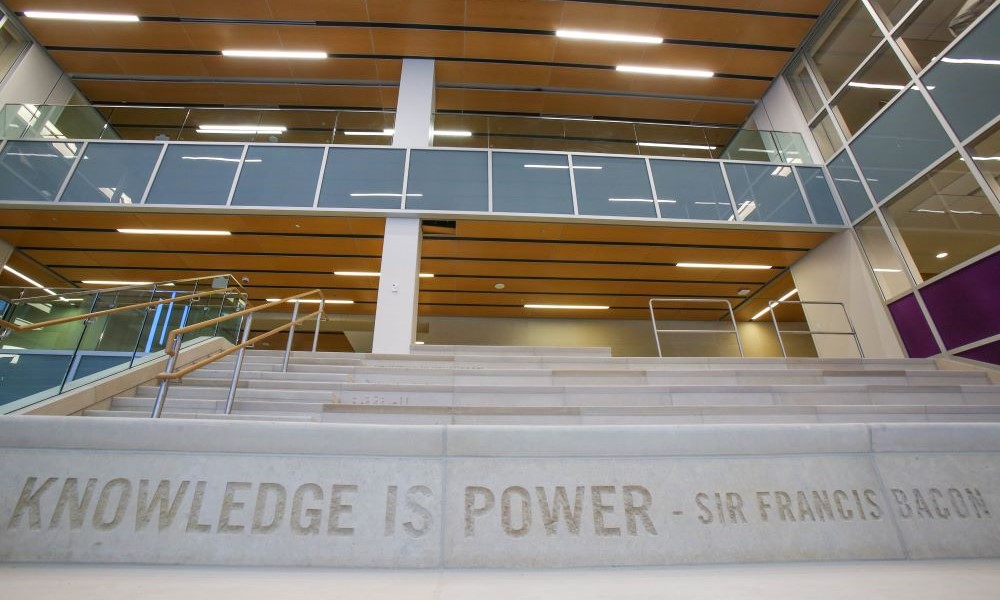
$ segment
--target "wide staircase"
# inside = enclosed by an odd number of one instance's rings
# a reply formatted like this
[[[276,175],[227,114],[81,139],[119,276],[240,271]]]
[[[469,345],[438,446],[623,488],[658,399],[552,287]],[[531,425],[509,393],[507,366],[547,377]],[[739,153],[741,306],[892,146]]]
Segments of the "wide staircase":
[[[282,371],[283,351],[251,350],[245,356],[232,414],[224,415],[235,359],[228,356],[171,385],[162,417],[174,418],[424,425],[583,425],[764,423],[1000,422],[1000,390],[988,372],[953,364],[945,371],[932,359],[900,359],[634,358],[612,357],[609,349],[475,346],[415,346],[411,355],[292,352],[286,373]],[[158,382],[150,381],[82,412],[87,417],[149,417],[158,389]]]

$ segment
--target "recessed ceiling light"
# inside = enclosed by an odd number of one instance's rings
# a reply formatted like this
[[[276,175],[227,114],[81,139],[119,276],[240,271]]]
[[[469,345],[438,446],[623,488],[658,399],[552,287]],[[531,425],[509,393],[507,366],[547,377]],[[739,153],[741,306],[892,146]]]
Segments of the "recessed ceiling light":
[[[745,289],[741,289],[738,291],[738,295],[743,296],[749,295],[751,291],[752,290],[748,289],[744,288]]]
[[[230,231],[213,230],[157,229],[120,228],[116,230],[120,233],[131,234],[162,235],[208,236],[227,236],[232,235]]]
[[[328,58],[328,54],[324,52],[314,51],[298,51],[276,50],[223,50],[221,55],[229,57],[254,58],[295,59],[323,59]]]
[[[591,305],[559,305],[555,304],[551,305],[547,304],[527,304],[523,307],[534,309],[554,309],[577,310],[606,310],[610,308],[609,306]]]
[[[714,76],[714,72],[705,70],[672,68],[662,67],[650,67],[634,65],[617,65],[616,70],[622,72],[656,75],[671,76],[693,77],[698,78],[710,78]]]
[[[353,304],[354,300],[334,299],[324,300],[324,304]],[[322,302],[318,299],[307,299],[303,300],[299,299],[286,301],[290,303],[315,304]],[[265,302],[280,302],[283,300],[279,298],[268,298]]]
[[[718,146],[708,145],[680,144],[672,143],[641,142],[637,142],[637,145],[641,147],[651,147],[664,148],[681,149],[704,150],[716,150]]]
[[[571,39],[614,42],[649,44],[659,44],[664,42],[662,37],[640,35],[600,32],[592,32],[577,30],[564,30],[562,29],[555,32],[557,37]]]
[[[941,252],[935,255],[936,258],[941,259],[945,258],[949,256],[949,253],[947,252]]]
[[[395,134],[395,129],[388,128],[381,131],[343,131],[342,134],[349,136],[391,136]]]
[[[103,13],[75,12],[43,11],[25,11],[24,16],[30,18],[62,20],[92,21],[105,22],[137,22],[141,19],[135,15]]]
[[[770,305],[765,308],[752,317],[751,316],[751,320],[755,320],[766,314],[772,310]],[[778,302],[782,302],[786,300],[797,293],[797,287],[779,298]]]
[[[463,130],[433,130],[432,133],[433,136],[444,137],[470,137],[473,135],[471,131]]]
[[[8,265],[4,265],[2,270],[7,271],[37,288],[41,289],[51,295],[55,295],[55,293],[38,282],[18,271]]]
[[[494,288],[498,290],[502,290],[505,289],[506,285],[503,283],[502,283],[499,282],[494,284]]]
[[[197,127],[197,133],[208,134],[235,134],[239,135],[258,134],[269,134],[276,135],[285,133],[288,127],[282,126],[254,125],[236,125],[214,124],[204,124]]]
[[[108,280],[85,280],[80,283],[88,285],[102,285],[119,286],[142,285],[151,285],[155,282],[149,281],[130,281]]]
[[[772,266],[745,264],[706,263],[696,263],[682,262],[676,264],[677,267],[688,268],[707,268],[730,269],[759,270],[765,270],[772,269]]]

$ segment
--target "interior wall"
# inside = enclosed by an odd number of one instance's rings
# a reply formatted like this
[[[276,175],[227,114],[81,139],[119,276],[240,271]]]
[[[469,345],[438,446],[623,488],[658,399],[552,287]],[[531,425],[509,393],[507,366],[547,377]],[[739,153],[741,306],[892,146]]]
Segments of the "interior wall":
[[[845,231],[833,236],[792,265],[791,272],[798,290],[799,298],[804,301],[831,301],[843,303],[854,325],[867,358],[897,358],[906,356],[892,326],[888,312],[876,287],[853,232]],[[804,306],[807,319],[812,330],[845,330],[846,324],[838,308]],[[820,356],[828,357],[856,355],[856,348],[851,336],[816,336],[814,342]]]
[[[749,117],[748,122],[756,124],[758,129],[800,133],[802,136],[815,164],[821,164],[825,162],[819,149],[813,138],[809,127],[787,82],[783,76],[776,77],[770,87]]]
[[[71,80],[49,56],[47,52],[38,44],[31,44],[0,88],[0,104],[67,104],[79,92]]]

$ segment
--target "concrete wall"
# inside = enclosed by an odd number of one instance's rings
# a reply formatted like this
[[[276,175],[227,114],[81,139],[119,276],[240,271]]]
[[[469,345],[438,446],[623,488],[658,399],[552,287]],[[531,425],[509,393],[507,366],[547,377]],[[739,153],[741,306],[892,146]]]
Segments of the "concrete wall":
[[[799,291],[799,299],[806,301],[830,301],[843,302],[857,331],[866,357],[873,358],[897,358],[906,356],[897,337],[886,308],[856,239],[850,230],[835,235],[810,252],[791,267],[792,276]],[[806,314],[811,330],[845,330],[846,323],[838,308],[806,306]],[[814,342],[820,357],[856,356],[854,341],[848,336],[815,336]]]

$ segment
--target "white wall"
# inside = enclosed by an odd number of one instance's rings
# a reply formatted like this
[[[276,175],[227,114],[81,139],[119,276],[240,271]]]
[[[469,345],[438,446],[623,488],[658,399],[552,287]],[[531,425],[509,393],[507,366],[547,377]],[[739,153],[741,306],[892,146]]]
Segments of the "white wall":
[[[748,119],[749,122],[755,123],[758,129],[801,133],[814,162],[821,165],[824,161],[820,151],[812,136],[810,129],[788,84],[784,77],[780,76],[774,80],[772,84]]]
[[[14,249],[15,248],[0,238],[0,270],[5,265],[6,265],[9,259],[13,252]]]
[[[799,291],[799,298],[804,301],[832,301],[843,302],[857,331],[866,357],[873,358],[896,358],[906,356],[896,335],[886,308],[872,278],[871,273],[852,231],[845,231],[835,235],[803,257],[791,267],[792,276]],[[844,330],[845,322],[838,309],[806,306],[806,314],[811,330]],[[848,356],[855,347],[851,336],[816,336],[814,340],[819,355],[823,357]]]
[[[15,64],[14,68],[0,88],[0,104],[30,103],[35,104],[66,104],[77,91],[71,80],[49,56],[41,46],[32,44],[21,59]]]

